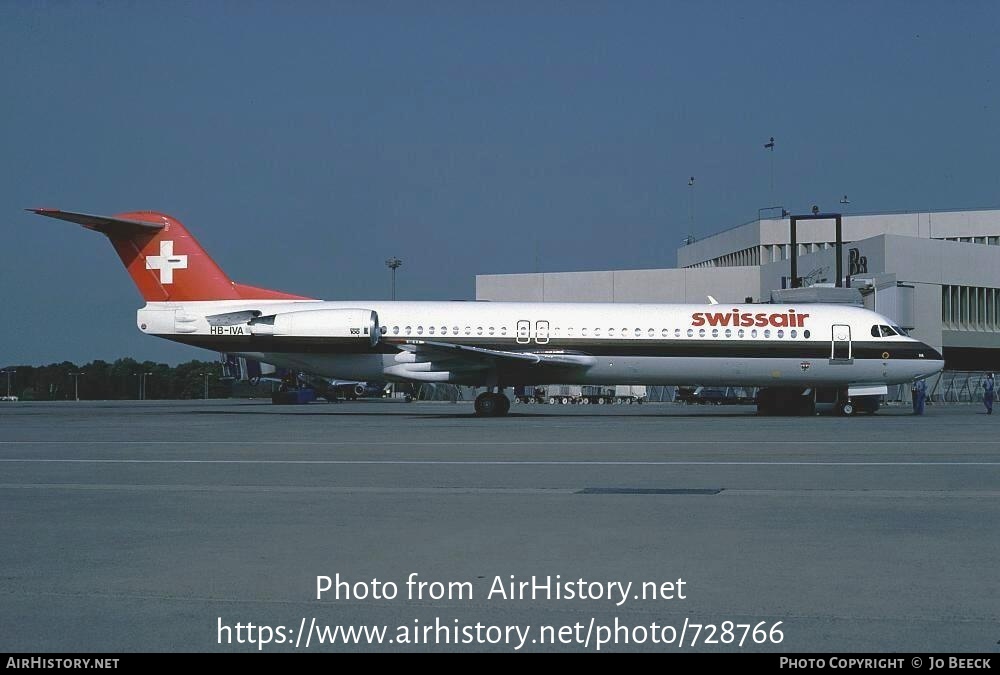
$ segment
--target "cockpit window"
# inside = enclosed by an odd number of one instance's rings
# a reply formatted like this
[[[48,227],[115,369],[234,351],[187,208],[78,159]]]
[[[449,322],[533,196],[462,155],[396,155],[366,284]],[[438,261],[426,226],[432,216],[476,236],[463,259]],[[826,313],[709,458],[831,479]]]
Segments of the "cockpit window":
[[[895,327],[891,327],[887,325],[873,325],[871,329],[871,333],[873,337],[890,337],[899,334],[901,335],[906,334],[900,329],[896,329]]]
[[[893,325],[892,327],[896,332],[898,334],[904,336],[908,336],[908,332],[904,329],[901,327],[897,325]]]

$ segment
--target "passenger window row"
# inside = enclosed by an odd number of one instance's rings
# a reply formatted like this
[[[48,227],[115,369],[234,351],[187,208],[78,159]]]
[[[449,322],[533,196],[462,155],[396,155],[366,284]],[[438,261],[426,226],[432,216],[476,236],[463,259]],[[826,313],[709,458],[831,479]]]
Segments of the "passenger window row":
[[[762,329],[726,328],[698,329],[688,328],[684,333],[680,327],[672,330],[664,328],[659,331],[659,337],[666,338],[696,337],[727,338],[786,338],[795,339],[800,336],[808,340],[811,332],[807,329],[800,332],[795,329]],[[419,326],[381,326],[381,334],[429,336],[485,336],[497,336],[504,337],[515,334],[504,326],[499,327],[467,326],[463,329],[458,326],[451,327],[450,332],[447,326],[428,326]],[[654,328],[645,329],[609,328],[606,333],[607,337],[619,337],[654,338],[658,335]],[[580,328],[579,337],[602,337],[602,328]],[[563,337],[561,327],[553,327],[546,333],[549,339]],[[881,330],[894,331],[890,326],[872,326],[872,335],[879,338]],[[564,337],[575,337],[575,327],[566,327]],[[897,335],[897,332],[890,332],[881,336]]]

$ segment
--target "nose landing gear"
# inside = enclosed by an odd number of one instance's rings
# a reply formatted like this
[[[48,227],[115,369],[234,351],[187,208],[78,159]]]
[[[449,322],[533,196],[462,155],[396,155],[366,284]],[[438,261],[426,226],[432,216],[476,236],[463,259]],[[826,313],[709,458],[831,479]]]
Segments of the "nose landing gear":
[[[839,414],[847,417],[854,416],[860,413],[871,415],[876,413],[880,406],[880,396],[863,395],[845,399],[840,402],[836,409]]]

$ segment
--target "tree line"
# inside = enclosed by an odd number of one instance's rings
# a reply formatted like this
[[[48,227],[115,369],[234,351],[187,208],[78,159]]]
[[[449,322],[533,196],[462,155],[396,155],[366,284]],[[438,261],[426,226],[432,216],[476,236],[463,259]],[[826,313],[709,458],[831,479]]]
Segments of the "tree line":
[[[191,361],[174,366],[150,361],[139,362],[131,358],[122,358],[110,363],[99,359],[80,366],[68,361],[41,366],[10,365],[0,368],[0,396],[7,395],[9,380],[11,394],[24,400],[104,400],[228,398],[234,395],[233,381],[222,377],[222,364],[217,361]]]

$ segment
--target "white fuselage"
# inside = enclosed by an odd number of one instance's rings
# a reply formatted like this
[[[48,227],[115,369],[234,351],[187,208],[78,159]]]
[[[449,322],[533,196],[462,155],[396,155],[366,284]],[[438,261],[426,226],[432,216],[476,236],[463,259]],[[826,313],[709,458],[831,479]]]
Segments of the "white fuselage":
[[[891,326],[891,321],[863,308],[846,305],[717,304],[713,305],[664,304],[327,301],[270,300],[151,303],[138,312],[138,324],[145,333],[329,377],[357,380],[391,380],[510,386],[520,384],[716,384],[762,386],[833,386],[898,384],[930,375],[944,367],[938,351],[903,334],[883,335],[876,326]],[[249,311],[262,315],[350,309],[370,310],[376,314],[380,333],[376,345],[359,333],[351,337],[312,331],[306,334],[262,335],[251,321],[214,326],[207,317]],[[503,353],[575,353],[587,357],[585,365],[535,365],[503,358]],[[421,345],[459,345],[484,352],[445,363],[437,358],[421,358]]]

